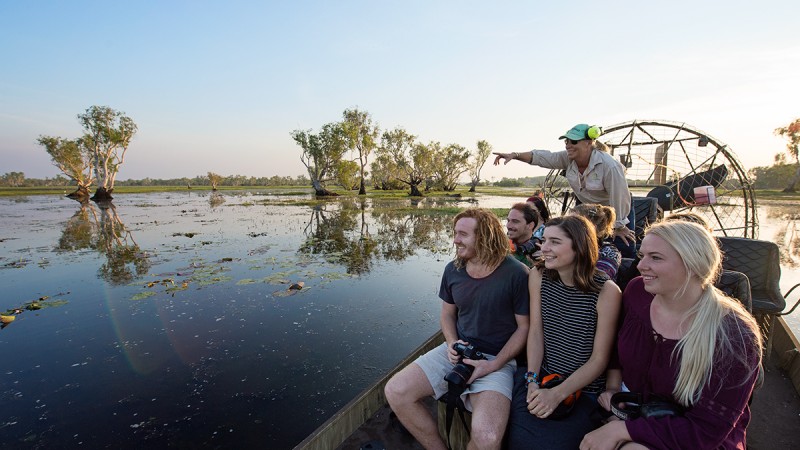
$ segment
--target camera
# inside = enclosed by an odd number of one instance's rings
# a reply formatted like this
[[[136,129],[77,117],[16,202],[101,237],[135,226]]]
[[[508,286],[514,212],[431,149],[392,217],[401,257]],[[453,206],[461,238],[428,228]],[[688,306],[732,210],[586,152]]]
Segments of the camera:
[[[465,358],[473,360],[479,360],[486,359],[483,353],[478,350],[472,345],[467,345],[457,342],[453,344],[453,349],[457,352],[460,357],[459,361],[454,367],[444,378],[447,382],[459,387],[465,387],[474,370],[473,366],[464,363],[463,360]]]
[[[518,244],[518,248],[524,255],[528,256],[532,256],[541,249],[541,245],[542,239],[534,235],[533,237],[526,242],[522,244]]]

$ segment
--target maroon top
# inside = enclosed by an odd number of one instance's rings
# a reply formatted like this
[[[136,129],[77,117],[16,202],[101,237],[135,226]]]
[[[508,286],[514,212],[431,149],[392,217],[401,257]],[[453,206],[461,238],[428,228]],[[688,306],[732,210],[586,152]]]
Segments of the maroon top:
[[[736,315],[731,313],[723,320],[736,322],[731,329],[744,331],[743,335],[736,331],[731,337],[732,349],[722,350],[718,346],[709,383],[702,390],[700,398],[682,417],[640,418],[626,421],[626,427],[633,441],[654,449],[690,448],[695,449],[746,449],[746,428],[750,420],[750,410],[748,405],[758,372],[745,379],[746,374],[759,362],[753,337],[747,330]],[[650,306],[654,296],[645,291],[641,276],[630,281],[623,295],[624,318],[618,336],[618,355],[624,384],[633,392],[652,393],[674,400],[672,393],[678,375],[679,359],[673,360],[672,352],[679,341],[665,338],[653,330],[650,318]],[[732,354],[746,353],[749,364],[745,368]]]

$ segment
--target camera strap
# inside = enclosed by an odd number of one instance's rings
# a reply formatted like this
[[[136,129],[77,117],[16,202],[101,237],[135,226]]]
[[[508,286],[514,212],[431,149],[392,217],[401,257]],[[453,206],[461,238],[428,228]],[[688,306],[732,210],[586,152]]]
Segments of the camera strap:
[[[469,436],[470,432],[468,425],[464,416],[464,412],[466,408],[461,398],[461,395],[465,389],[464,385],[460,386],[448,381],[448,391],[443,396],[446,403],[446,423],[447,445],[449,450],[452,450],[451,439],[451,430],[454,410],[458,410],[459,416],[468,436]]]

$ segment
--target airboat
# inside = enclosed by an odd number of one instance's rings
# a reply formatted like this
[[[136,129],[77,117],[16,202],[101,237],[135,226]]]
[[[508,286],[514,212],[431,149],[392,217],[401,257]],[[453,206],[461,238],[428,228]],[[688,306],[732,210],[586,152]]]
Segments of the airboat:
[[[635,120],[606,127],[600,138],[624,167],[636,210],[637,236],[640,240],[644,227],[667,214],[690,211],[704,217],[719,237],[723,251],[730,254],[723,263],[726,269],[744,272],[751,309],[763,330],[770,336],[766,350],[765,366],[771,354],[778,357],[767,371],[764,385],[754,398],[750,428],[763,442],[772,439],[777,446],[797,444],[796,437],[786,436],[780,430],[794,430],[793,418],[775,415],[770,401],[796,399],[800,390],[800,358],[796,358],[800,343],[781,316],[792,313],[800,302],[784,313],[785,300],[800,283],[781,295],[778,285],[780,270],[777,246],[773,242],[759,241],[757,207],[753,186],[742,165],[728,145],[707,133],[684,123],[647,120]],[[350,449],[421,448],[392,416],[383,393],[383,388],[391,376],[422,354],[443,341],[442,332],[436,332],[388,373],[344,407],[297,446],[295,450]],[[552,214],[566,213],[575,203],[575,198],[562,170],[551,170],[540,187]],[[456,419],[453,423],[454,448],[464,448],[469,435]],[[440,433],[445,436],[443,407],[432,401],[431,412],[438,415]],[[790,379],[788,384],[785,378],[776,367],[783,369]]]

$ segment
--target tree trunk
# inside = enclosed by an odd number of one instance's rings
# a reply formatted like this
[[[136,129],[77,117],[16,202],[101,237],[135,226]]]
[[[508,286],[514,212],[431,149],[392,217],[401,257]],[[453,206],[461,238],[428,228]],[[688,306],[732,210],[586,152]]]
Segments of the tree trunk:
[[[788,193],[792,193],[796,192],[795,187],[800,181],[800,164],[798,164],[798,167],[793,177],[790,181],[790,183],[782,192]]]
[[[319,180],[313,179],[312,182],[312,186],[315,192],[315,196],[321,197],[328,196],[338,196],[338,194],[330,191],[325,188]]]
[[[410,187],[411,189],[410,196],[415,197],[423,197],[423,195],[420,191],[417,184],[411,184]]]
[[[366,195],[365,184],[364,179],[362,176],[360,183],[359,194],[357,195]]]
[[[86,203],[89,199],[89,192],[87,186],[78,186],[76,190],[71,193],[66,195],[66,197],[73,199],[82,203]]]
[[[98,187],[94,194],[91,198],[91,200],[99,204],[99,203],[112,200],[114,199],[111,195],[112,190],[108,190],[103,187]]]

